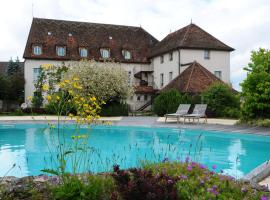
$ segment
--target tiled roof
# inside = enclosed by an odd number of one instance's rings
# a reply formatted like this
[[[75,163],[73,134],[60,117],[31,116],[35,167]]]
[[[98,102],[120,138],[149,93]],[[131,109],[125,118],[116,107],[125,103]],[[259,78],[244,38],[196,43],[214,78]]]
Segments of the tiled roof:
[[[34,18],[31,27],[23,57],[26,58],[42,59],[65,60],[77,60],[81,59],[79,53],[79,47],[84,47],[88,49],[88,58],[99,60],[100,58],[100,48],[109,48],[111,56],[115,61],[137,63],[148,63],[147,56],[151,47],[152,47],[159,41],[140,27],[126,26],[106,24],[93,23],[69,21],[46,19]],[[56,55],[56,45],[61,46],[66,46],[66,56],[60,57]],[[37,44],[42,45],[42,54],[38,56],[32,54],[32,45]],[[125,60],[122,54],[123,49],[130,51],[132,58],[129,60]]]
[[[189,93],[193,94],[200,93],[208,87],[215,82],[225,83],[197,62],[195,60],[194,62],[190,64],[190,66],[186,69],[161,90],[162,91],[163,91],[174,88],[183,93]]]
[[[135,93],[140,94],[155,94],[158,90],[153,88],[152,86],[135,86],[134,89],[135,89]]]
[[[0,62],[0,74],[6,74],[7,72],[9,62]],[[22,70],[23,72],[24,62],[21,62],[19,63]]]
[[[167,35],[163,40],[156,44],[156,46],[152,48],[151,52],[148,57],[153,57],[179,48],[188,49],[203,49],[216,50],[229,51],[233,51],[234,49],[223,43],[202,29],[198,26],[194,24],[191,24],[187,26]]]

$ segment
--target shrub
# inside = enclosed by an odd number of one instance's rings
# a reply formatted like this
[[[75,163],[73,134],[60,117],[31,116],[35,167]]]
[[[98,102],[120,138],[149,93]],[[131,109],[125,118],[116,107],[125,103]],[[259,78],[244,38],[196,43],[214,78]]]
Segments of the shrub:
[[[128,76],[126,72],[123,68],[118,66],[115,62],[104,62],[102,63],[92,60],[90,61],[83,61],[71,63],[67,73],[64,74],[64,79],[70,80],[72,76],[79,77],[79,83],[82,87],[81,91],[83,95],[91,95],[96,97],[98,101],[103,101],[107,102],[112,101],[119,99],[124,100],[133,93],[133,87],[127,84],[128,80]]]
[[[145,164],[143,169],[152,171],[153,177],[160,176],[162,173],[164,178],[163,181],[167,183],[167,185],[171,184],[171,187],[175,189],[177,194],[177,199],[198,199],[202,200],[215,199],[245,199],[254,200],[261,199],[262,196],[267,196],[268,194],[261,191],[257,191],[249,184],[236,180],[232,177],[225,175],[216,172],[216,166],[212,166],[212,169],[208,169],[205,165],[193,162],[186,161],[182,163],[172,162],[166,162],[155,164]],[[171,199],[169,198],[163,198],[166,199]]]
[[[7,77],[0,74],[0,100],[6,100],[8,97],[8,91],[7,89],[9,86]]]
[[[234,94],[233,95],[232,89],[228,86],[224,84],[219,83],[215,83],[210,86],[204,91],[203,90],[202,96],[203,102],[207,104],[208,106],[209,113],[207,114],[217,117],[238,117],[240,112],[239,113],[240,107],[240,100],[238,96]]]
[[[175,113],[180,103],[189,103],[191,102],[191,98],[189,96],[181,94],[176,89],[172,89],[167,91],[162,92],[159,96],[155,98],[153,105],[153,110],[158,116],[162,116],[168,113]]]
[[[248,124],[254,126],[269,127],[270,127],[270,119],[261,119],[247,120],[241,119],[239,123],[240,124]]]
[[[15,101],[19,103],[22,103],[24,100],[24,80],[23,75],[20,71],[9,76],[0,75],[0,99],[3,100],[8,100]]]
[[[128,116],[129,110],[128,104],[121,102],[113,101],[115,102],[110,102],[105,105],[102,107],[100,115],[103,116]]]
[[[50,101],[46,104],[44,109],[47,114],[58,114],[57,112],[57,108],[60,107],[62,108],[62,115],[64,115],[66,116],[71,113],[74,114],[78,113],[77,112],[75,107],[74,106],[72,101],[69,101],[68,97],[66,96],[69,94],[64,94],[64,97],[62,97],[66,99],[65,103],[64,101],[57,102],[59,101]],[[58,92],[57,92],[52,95],[52,98],[55,99],[55,97],[60,93]]]
[[[5,189],[0,187],[0,199],[49,199],[74,200],[78,199],[83,200],[110,200],[195,200],[207,200],[211,199],[232,200],[265,200],[269,199],[269,191],[264,187],[254,187],[250,184],[226,175],[221,172],[217,171],[214,165],[210,170],[204,165],[187,160],[184,162],[168,162],[166,158],[163,163],[143,163],[142,168],[131,168],[126,170],[122,170],[116,165],[113,172],[104,174],[93,174],[71,175],[66,175],[67,179],[64,184],[59,177],[47,177],[48,182],[33,181],[33,177],[24,178],[18,181],[11,181],[12,185]]]
[[[47,114],[44,108],[26,108],[22,110],[23,113],[28,114]]]
[[[248,65],[248,67],[244,68],[248,73],[246,78],[241,85],[242,87],[242,96],[243,100],[242,113],[242,118],[246,120],[257,118],[270,118],[270,60],[270,50],[262,49],[257,50],[259,51],[253,51],[251,57],[251,61]]]
[[[85,180],[81,179],[80,177],[74,176],[73,177],[69,179],[69,181],[64,184],[60,184],[60,185],[52,188],[52,191],[54,199],[59,200],[108,200],[112,199],[113,196],[116,195],[116,189],[113,178],[109,176],[91,175],[85,178],[87,179]]]
[[[123,199],[138,200],[144,200],[151,199],[156,200],[173,199],[177,199],[177,195],[174,184],[179,180],[178,177],[171,177],[164,173],[158,174],[153,174],[152,170],[137,169],[135,168],[128,171],[124,170],[119,170],[118,166],[114,166],[114,172],[113,176],[117,184],[120,194]]]

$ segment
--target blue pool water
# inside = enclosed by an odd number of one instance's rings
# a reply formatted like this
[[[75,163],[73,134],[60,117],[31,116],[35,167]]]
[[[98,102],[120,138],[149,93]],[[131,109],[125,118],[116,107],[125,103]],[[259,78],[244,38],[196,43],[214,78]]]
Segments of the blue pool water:
[[[249,172],[263,162],[270,159],[270,137],[266,136],[199,130],[163,128],[127,127],[115,126],[95,126],[90,129],[89,146],[93,147],[94,151],[89,157],[90,163],[89,170],[93,172],[108,171],[114,164],[118,164],[123,168],[139,166],[142,160],[161,161],[165,158],[172,160],[184,160],[188,156],[193,160],[205,164],[209,167],[216,165],[218,171],[222,170],[226,173],[235,177],[239,178]],[[19,177],[30,175],[38,175],[42,173],[40,170],[51,167],[52,157],[56,157],[54,150],[56,143],[55,135],[46,125],[36,124],[17,124],[15,125],[0,125],[0,177],[7,174]],[[70,143],[75,130],[73,125],[69,125],[59,131],[65,135],[66,144]],[[82,129],[83,133],[89,132],[89,129]],[[13,164],[17,165],[12,169]]]

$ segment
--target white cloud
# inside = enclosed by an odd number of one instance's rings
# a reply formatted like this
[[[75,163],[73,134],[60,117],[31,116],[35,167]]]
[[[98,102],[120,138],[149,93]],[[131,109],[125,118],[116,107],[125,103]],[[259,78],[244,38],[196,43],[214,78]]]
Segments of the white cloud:
[[[239,89],[239,83],[246,77],[242,67],[246,66],[249,60],[251,50],[261,47],[270,48],[270,18],[269,16],[270,4],[269,0],[208,0],[112,0],[22,0],[1,0],[0,15],[0,60],[7,60],[11,57],[22,57],[32,19],[32,3],[35,17],[51,18],[82,21],[141,26],[153,35],[160,40],[167,35],[170,31],[174,31],[190,23],[191,18],[198,25],[222,41],[236,49],[231,56],[231,79],[234,86]]]

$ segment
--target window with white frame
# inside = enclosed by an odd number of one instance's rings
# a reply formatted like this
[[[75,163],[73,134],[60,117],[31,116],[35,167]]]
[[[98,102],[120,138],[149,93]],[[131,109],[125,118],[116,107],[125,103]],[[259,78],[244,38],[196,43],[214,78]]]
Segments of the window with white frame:
[[[160,75],[160,87],[163,87],[164,85],[164,74],[162,72]]]
[[[62,46],[57,46],[56,49],[57,56],[65,56],[66,54],[66,47]]]
[[[122,54],[125,59],[127,60],[131,59],[131,52],[127,50],[122,50]]]
[[[79,48],[80,57],[85,58],[88,56],[88,52],[86,48]]]
[[[217,78],[222,79],[222,72],[220,71],[214,71],[214,74]]]
[[[105,59],[109,58],[110,57],[110,53],[109,49],[102,48],[101,50],[100,48],[101,57]]]
[[[173,72],[169,72],[169,81],[172,81],[173,77]]]
[[[137,95],[137,101],[140,101],[141,100],[141,96],[139,95]]]
[[[210,50],[204,50],[204,59],[210,59]]]
[[[37,82],[39,77],[40,76],[41,68],[33,68],[33,82]]]
[[[164,56],[162,54],[160,57],[160,63],[163,63],[164,61]]]
[[[41,55],[42,53],[42,49],[40,45],[34,45],[33,48],[33,54],[36,55]]]
[[[172,61],[173,59],[173,52],[170,52],[169,55],[169,60]]]

